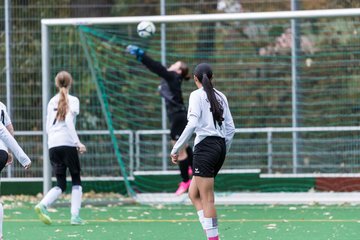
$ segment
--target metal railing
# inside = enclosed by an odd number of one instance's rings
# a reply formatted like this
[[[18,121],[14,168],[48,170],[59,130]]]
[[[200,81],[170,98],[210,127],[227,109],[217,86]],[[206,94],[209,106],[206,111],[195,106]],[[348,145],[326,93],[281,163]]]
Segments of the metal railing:
[[[247,158],[251,158],[252,155],[258,154],[262,157],[266,157],[266,167],[265,172],[270,174],[273,173],[274,165],[274,155],[286,155],[285,158],[293,159],[291,146],[286,148],[289,152],[283,153],[274,151],[274,133],[286,133],[290,134],[295,133],[308,133],[325,132],[323,133],[337,132],[341,133],[348,132],[360,132],[360,127],[356,126],[345,126],[343,127],[300,127],[294,128],[290,127],[278,128],[237,128],[235,131],[235,139],[241,139],[241,134],[245,134],[262,133],[266,134],[266,152],[262,154],[257,152],[256,147],[254,151],[246,153],[238,152],[236,144],[239,144],[235,140],[228,156],[230,158],[240,158],[248,154]],[[142,143],[141,136],[150,135],[159,135],[163,136],[169,134],[169,130],[139,130],[135,132],[135,166],[133,167],[136,171],[143,170],[141,167],[142,165]],[[347,154],[345,150],[337,150],[332,153],[325,149],[320,151],[304,152],[314,156],[318,155],[325,156],[332,154],[338,154],[342,152],[343,155]],[[169,158],[168,156],[165,161],[163,159],[161,166],[162,166],[161,170],[165,171],[169,170],[168,164]],[[297,173],[299,166],[299,162],[292,162],[292,172],[293,174]],[[333,139],[322,138],[317,140],[321,142],[323,141],[325,146],[327,146],[326,141],[329,141]],[[336,168],[336,164],[325,164],[324,162],[323,166],[328,166]],[[240,163],[235,167],[240,168],[248,167]],[[291,145],[292,138],[289,138],[285,140]],[[342,140],[341,142],[345,144],[352,139],[348,140]],[[359,154],[360,158],[360,151],[353,151],[353,154]],[[252,168],[261,168],[261,166],[252,166]],[[319,146],[320,149],[323,146]],[[169,154],[170,148],[167,154]],[[148,159],[145,156],[144,159]]]
[[[276,157],[283,157],[284,159],[291,160],[291,140],[293,139],[288,137],[294,132],[301,133],[324,133],[337,132],[340,134],[349,134],[360,133],[360,127],[356,126],[345,126],[343,127],[303,127],[293,128],[289,127],[281,128],[237,128],[232,148],[229,153],[228,157],[238,161],[240,161],[229,167],[230,169],[255,168],[262,168],[263,172],[272,174],[275,165]],[[161,149],[161,139],[163,136],[167,137],[170,132],[169,130],[140,130],[136,131],[128,130],[117,130],[113,132],[118,136],[123,135],[128,135],[127,143],[128,149],[123,149],[124,153],[128,153],[128,166],[129,176],[133,177],[134,171],[138,171],[147,170],[142,167],[144,162],[149,160],[147,156],[142,153],[150,149],[144,149],[148,146],[156,146]],[[360,143],[356,142],[353,138],[341,139],[332,136],[319,138],[315,140],[322,143],[317,145],[317,149],[302,151],[306,154],[313,156],[320,156],[324,157],[336,154],[345,158],[352,153],[351,162],[360,154]],[[153,170],[169,171],[173,168],[168,165],[169,161],[168,155],[171,147],[169,144],[166,158],[152,153],[157,160],[156,165]],[[262,141],[258,136],[259,145],[254,145],[251,149],[243,150],[241,146],[243,142],[247,142],[249,138],[244,137],[244,134],[262,134],[266,134]],[[285,140],[287,145],[285,150],[279,150],[278,145],[282,143],[275,138],[274,133],[279,134],[284,133],[289,135]],[[17,131],[14,137],[29,136],[42,136],[43,131]],[[94,135],[106,135],[111,134],[106,130],[98,130],[94,131],[79,131],[79,136]],[[262,159],[267,163],[262,166],[254,162],[247,165],[242,159],[251,159],[255,156]],[[291,165],[292,173],[296,173],[297,168],[301,167],[298,163]],[[152,139],[141,139],[145,136],[154,136],[158,138],[158,144]],[[338,142],[342,146],[346,145],[349,147],[343,148],[333,146],[334,142]],[[328,166],[336,168],[337,164],[327,163],[323,163],[323,166]],[[11,166],[6,177],[9,179],[14,178],[11,174]],[[357,163],[353,161],[351,164],[356,167]],[[47,147],[42,150],[47,152]],[[249,140],[248,144],[253,145]],[[328,150],[332,147],[333,151]],[[108,145],[111,145],[110,139]],[[259,149],[264,147],[265,150]]]

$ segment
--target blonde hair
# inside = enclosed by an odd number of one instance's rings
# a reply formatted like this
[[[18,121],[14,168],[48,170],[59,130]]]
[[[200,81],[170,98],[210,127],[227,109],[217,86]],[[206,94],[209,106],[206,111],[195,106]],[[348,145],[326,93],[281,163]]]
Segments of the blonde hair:
[[[66,115],[69,107],[68,96],[68,92],[73,80],[72,81],[72,77],[69,72],[63,71],[61,71],[56,75],[55,80],[56,87],[59,89],[60,98],[59,99],[58,105],[58,109],[56,117],[57,120],[65,120]]]

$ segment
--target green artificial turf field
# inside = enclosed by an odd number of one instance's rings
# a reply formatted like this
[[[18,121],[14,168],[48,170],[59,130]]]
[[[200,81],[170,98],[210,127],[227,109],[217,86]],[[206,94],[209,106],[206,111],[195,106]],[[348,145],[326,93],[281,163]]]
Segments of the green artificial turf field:
[[[41,240],[64,239],[101,240],[166,240],[170,239],[179,240],[189,239],[194,240],[206,239],[198,221],[196,213],[191,206],[157,206],[119,205],[97,206],[87,205],[82,208],[81,213],[82,218],[86,220],[88,224],[81,226],[71,226],[69,222],[70,216],[69,207],[59,207],[51,211],[53,225],[46,225],[40,222],[32,209],[33,205],[28,203],[18,203],[14,202],[11,207],[5,207],[5,219],[3,227],[4,240]],[[312,205],[274,206],[239,205],[235,206],[217,206],[219,221],[220,240],[331,240],[355,240],[360,239],[360,206],[341,205],[335,206]]]

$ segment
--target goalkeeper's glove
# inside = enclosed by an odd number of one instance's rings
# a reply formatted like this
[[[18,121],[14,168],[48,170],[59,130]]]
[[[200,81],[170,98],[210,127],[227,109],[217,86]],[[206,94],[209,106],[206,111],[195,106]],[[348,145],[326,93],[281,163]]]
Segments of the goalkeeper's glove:
[[[144,54],[144,50],[139,47],[135,45],[128,45],[126,48],[126,52],[127,52],[132,55],[135,55],[137,60],[140,61],[142,60]]]

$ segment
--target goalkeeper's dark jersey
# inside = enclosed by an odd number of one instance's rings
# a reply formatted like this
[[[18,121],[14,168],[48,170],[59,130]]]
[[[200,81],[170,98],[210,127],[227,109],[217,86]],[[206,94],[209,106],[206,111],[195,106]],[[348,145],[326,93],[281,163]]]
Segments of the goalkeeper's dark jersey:
[[[142,59],[142,62],[148,69],[162,78],[161,83],[159,87],[159,91],[161,95],[165,100],[166,105],[167,113],[170,119],[174,113],[183,112],[186,114],[186,108],[182,96],[181,84],[183,79],[181,75],[173,71],[169,71],[160,63],[154,60],[145,54]]]

